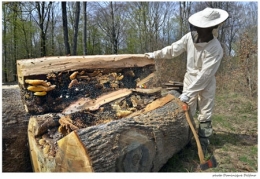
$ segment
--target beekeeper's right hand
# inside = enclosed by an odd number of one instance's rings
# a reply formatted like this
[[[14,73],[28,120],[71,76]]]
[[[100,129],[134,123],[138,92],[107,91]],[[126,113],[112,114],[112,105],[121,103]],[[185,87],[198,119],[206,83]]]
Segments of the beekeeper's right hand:
[[[155,56],[153,52],[149,52],[151,53],[145,53],[145,56],[149,58],[150,59],[155,59]]]
[[[182,93],[179,97],[179,98],[182,102],[186,103],[191,99],[184,93]]]

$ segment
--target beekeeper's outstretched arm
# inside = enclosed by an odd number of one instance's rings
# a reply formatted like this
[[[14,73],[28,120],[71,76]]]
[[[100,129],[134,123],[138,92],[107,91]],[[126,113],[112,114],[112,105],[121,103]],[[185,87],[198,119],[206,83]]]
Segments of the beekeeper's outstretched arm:
[[[188,34],[186,34],[179,40],[173,43],[169,46],[167,46],[160,50],[148,53],[145,53],[146,56],[151,59],[170,59],[174,57],[178,56],[183,53],[183,52],[187,50]]]

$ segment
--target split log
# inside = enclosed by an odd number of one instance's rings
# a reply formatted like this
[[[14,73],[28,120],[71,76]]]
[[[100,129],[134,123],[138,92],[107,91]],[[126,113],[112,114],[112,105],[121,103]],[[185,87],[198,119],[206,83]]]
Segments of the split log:
[[[62,113],[64,114],[68,114],[77,112],[78,111],[87,110],[94,111],[99,109],[99,107],[105,104],[120,98],[130,95],[132,92],[131,90],[127,89],[123,89],[116,91],[103,95],[99,97],[95,100],[92,100],[88,98],[82,98],[75,102],[71,105],[66,108]]]
[[[152,73],[143,79],[137,82],[137,86],[140,87],[138,86],[142,87],[141,86],[146,84],[150,82],[154,77],[154,75],[156,74]]]
[[[44,74],[63,71],[72,71],[84,69],[95,69],[104,68],[108,69],[119,68],[126,67],[124,68],[138,67],[142,67],[148,65],[154,64],[154,60],[149,59],[142,54],[134,55],[128,54],[123,55],[103,55],[81,56],[67,56],[47,57],[32,59],[22,59],[17,61],[17,71],[19,78],[18,77],[19,84],[24,85],[24,77],[29,76]]]
[[[174,96],[172,95],[166,95],[166,96],[156,100],[156,101],[153,102],[147,105],[143,110],[135,112],[130,115],[126,117],[129,118],[142,114],[146,114],[148,112],[156,109],[163,106],[169,102],[173,99],[174,99]]]
[[[179,151],[189,142],[191,135],[188,124],[186,122],[181,103],[178,98],[174,96],[177,92],[173,92],[165,98],[171,99],[166,104],[148,112],[132,117],[128,117],[102,124],[76,130],[70,133],[56,142],[56,156],[51,155],[45,150],[49,144],[43,145],[39,144],[40,139],[35,136],[35,124],[39,120],[37,116],[30,118],[28,133],[33,166],[35,172],[157,172],[173,155]]]
[[[17,66],[19,85],[23,103],[27,112],[31,114],[28,126],[28,135],[31,159],[34,171],[39,172],[141,172],[159,171],[166,161],[183,148],[190,140],[191,134],[182,109],[182,104],[178,98],[179,93],[175,91],[169,91],[152,84],[155,73],[154,60],[148,58],[143,55],[100,55],[94,56],[47,57],[27,60],[17,60]]]
[[[21,95],[26,111],[32,114],[43,114],[47,113],[60,112],[70,105],[71,103],[76,101],[83,97],[89,97],[90,99],[94,99],[103,94],[109,92],[114,91],[120,88],[136,88],[137,81],[146,78],[149,74],[153,73],[155,69],[153,60],[149,59],[143,55],[99,55],[95,56],[80,56],[58,57],[47,57],[34,59],[22,60],[17,60],[17,68],[19,85],[21,89]]]

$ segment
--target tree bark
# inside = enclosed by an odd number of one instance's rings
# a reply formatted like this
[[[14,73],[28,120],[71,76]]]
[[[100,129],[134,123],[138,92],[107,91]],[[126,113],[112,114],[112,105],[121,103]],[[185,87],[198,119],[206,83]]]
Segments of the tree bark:
[[[3,85],[2,88],[2,130],[2,172],[32,172],[32,166],[30,160],[30,156],[28,142],[27,133],[29,118],[30,116],[26,112],[20,96],[20,90],[18,85]]]
[[[16,77],[17,71],[16,67],[15,63],[16,65],[17,55],[17,31],[18,25],[17,21],[18,15],[18,5],[20,4],[16,3],[14,5],[14,34],[13,38],[14,44],[13,59],[11,65],[12,63],[11,68],[12,70],[11,71],[12,75],[11,73],[12,78],[11,82],[13,81],[17,81],[17,75]]]
[[[51,23],[51,54],[53,57],[55,53],[53,52],[55,52],[55,48],[54,39],[55,38],[54,31],[55,24],[54,15],[54,6],[52,7],[51,16],[52,17],[51,20],[52,18]]]
[[[72,55],[76,55],[77,53],[77,45],[78,29],[79,20],[80,10],[80,2],[76,2],[76,9],[75,16],[74,31],[73,44],[73,48]]]
[[[61,5],[62,3],[62,17],[63,27],[64,39],[65,51],[66,55],[70,55],[70,48],[68,35],[68,31],[67,18],[66,2],[62,2]]]
[[[176,96],[179,96],[173,90],[168,95],[172,96],[172,100],[164,105],[146,113],[142,113],[136,116],[113,121],[73,131],[66,136],[57,141],[56,155],[51,157],[42,149],[37,141],[42,140],[34,136],[34,126],[40,126],[36,124],[40,116],[34,116],[30,118],[28,129],[28,133],[33,167],[35,172],[157,172],[170,158],[184,147],[190,141],[191,134],[182,109],[182,104]],[[48,138],[48,142],[55,142]],[[44,148],[47,146],[41,146]]]
[[[87,2],[83,2],[83,17],[84,15],[83,20],[83,24],[84,22],[83,27],[83,55],[87,55]]]
[[[7,33],[6,18],[7,14],[6,13],[6,6],[7,5],[3,4],[3,57],[2,72],[2,82],[7,82],[7,66],[8,68],[7,63],[7,40],[6,35],[7,37],[6,33],[7,35],[6,31]]]

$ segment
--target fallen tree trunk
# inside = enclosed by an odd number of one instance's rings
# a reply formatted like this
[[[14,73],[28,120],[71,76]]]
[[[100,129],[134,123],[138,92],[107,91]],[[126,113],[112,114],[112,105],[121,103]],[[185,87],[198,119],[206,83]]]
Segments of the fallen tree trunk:
[[[20,95],[20,90],[18,85],[2,85],[2,172],[32,172],[32,166],[30,162],[30,155],[27,134],[28,124],[29,120],[29,116],[24,109],[24,107]]]
[[[169,158],[182,149],[189,141],[191,137],[188,125],[181,107],[183,103],[176,97],[180,94],[176,91],[169,91],[155,85],[152,81],[156,76],[154,61],[142,55],[106,55],[102,56],[60,57],[51,57],[28,60],[19,60],[17,63],[19,83],[22,98],[26,111],[31,114],[28,126],[28,136],[32,163],[34,172],[152,172],[159,171]]]
[[[54,146],[55,142],[49,138],[43,144],[38,142],[43,139],[35,137],[34,133],[36,124],[39,117],[32,117],[29,124],[28,133],[30,144],[31,153],[33,161],[34,171],[39,172],[128,172],[154,172],[159,171],[162,166],[176,153],[182,149],[189,141],[191,136],[188,125],[185,120],[185,116],[182,110],[181,102],[171,94],[172,100],[163,106],[149,112],[132,117],[128,117],[102,124],[81,129],[75,130],[57,141],[56,152],[55,156],[51,155],[51,150],[45,152],[46,146]]]

